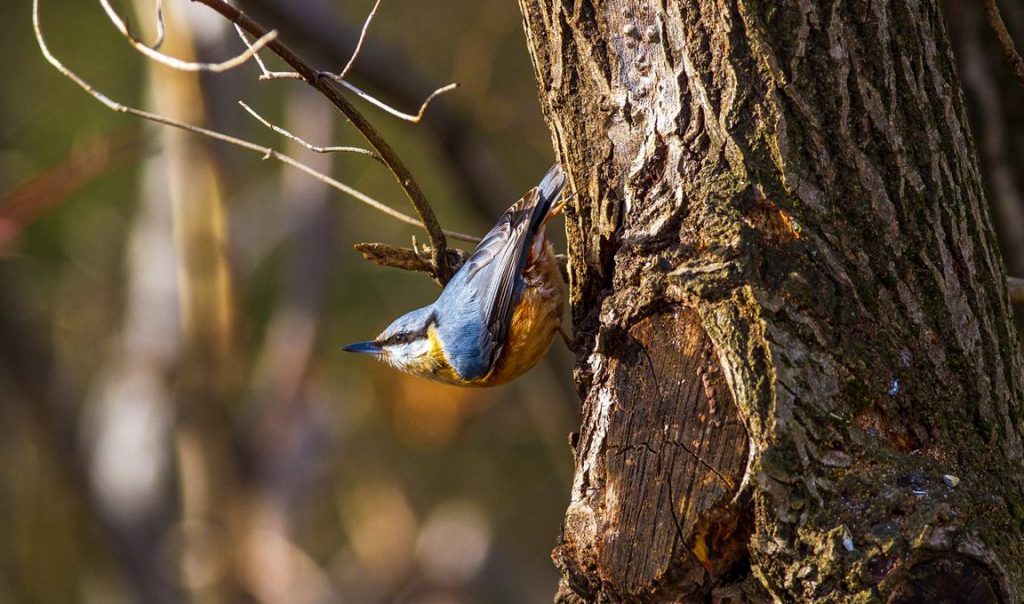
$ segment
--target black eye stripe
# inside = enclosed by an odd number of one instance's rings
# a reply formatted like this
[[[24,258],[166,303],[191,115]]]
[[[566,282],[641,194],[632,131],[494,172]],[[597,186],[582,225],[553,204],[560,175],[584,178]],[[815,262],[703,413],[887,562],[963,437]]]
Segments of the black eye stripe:
[[[436,314],[431,316],[431,320],[428,321],[427,326],[417,332],[401,332],[393,335],[385,339],[380,343],[383,345],[391,345],[408,343],[427,338],[430,326],[437,326],[436,318]]]
[[[392,336],[385,341],[385,344],[400,344],[412,342],[422,336],[422,334],[414,334],[407,332],[402,332]]]

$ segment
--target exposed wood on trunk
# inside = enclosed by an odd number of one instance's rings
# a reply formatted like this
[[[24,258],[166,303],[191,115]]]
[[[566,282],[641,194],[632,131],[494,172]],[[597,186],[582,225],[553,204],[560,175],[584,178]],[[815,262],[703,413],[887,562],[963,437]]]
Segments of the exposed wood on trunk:
[[[576,450],[583,471],[577,472],[562,545],[554,553],[561,566],[568,569],[597,551],[599,558],[595,567],[574,569],[569,579],[588,579],[579,591],[598,589],[601,581],[622,586],[626,591],[646,592],[661,598],[678,595],[659,586],[680,583],[676,575],[685,575],[686,582],[699,581],[705,570],[718,575],[743,559],[745,550],[734,546],[749,537],[749,517],[742,506],[730,505],[740,486],[747,457],[747,435],[720,370],[711,344],[694,313],[679,307],[641,319],[626,331],[609,332],[602,346],[609,354],[595,353],[594,362],[608,365],[609,382],[598,394],[599,404],[590,407],[587,422],[594,430],[586,431]],[[616,401],[645,400],[652,404],[634,406],[615,405]],[[615,532],[604,533],[602,518],[615,527]],[[603,498],[590,497],[596,488],[603,492]]]
[[[710,596],[737,601],[847,601],[854,598],[918,601],[938,592],[972,594],[976,601],[1018,601],[1024,594],[1024,475],[1022,363],[1009,313],[1005,272],[994,241],[961,92],[940,13],[934,1],[827,3],[813,0],[663,3],[520,0],[546,118],[577,196],[568,209],[572,319],[583,336],[577,359],[576,385],[584,403],[572,499],[556,558],[565,578],[560,600],[686,601]],[[723,425],[707,424],[712,400]],[[703,394],[692,388],[709,376],[714,376]]]

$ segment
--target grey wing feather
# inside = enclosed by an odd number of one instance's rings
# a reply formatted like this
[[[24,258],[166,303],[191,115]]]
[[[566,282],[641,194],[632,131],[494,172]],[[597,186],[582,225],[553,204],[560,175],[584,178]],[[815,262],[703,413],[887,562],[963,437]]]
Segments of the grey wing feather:
[[[490,243],[481,256],[481,261],[490,265],[488,278],[490,285],[483,295],[485,323],[495,346],[494,355],[499,352],[506,339],[513,299],[522,278],[522,265],[528,248],[532,239],[531,227],[531,210],[535,208],[538,200],[537,190],[532,190],[511,208],[481,244]],[[492,243],[486,240],[493,234]]]
[[[505,344],[514,301],[522,285],[522,275],[529,247],[565,183],[565,176],[559,165],[554,165],[538,187],[530,191],[507,211],[484,238],[453,280],[463,289],[475,292],[487,331],[480,334],[480,341],[474,343],[482,354],[480,370],[489,369]]]

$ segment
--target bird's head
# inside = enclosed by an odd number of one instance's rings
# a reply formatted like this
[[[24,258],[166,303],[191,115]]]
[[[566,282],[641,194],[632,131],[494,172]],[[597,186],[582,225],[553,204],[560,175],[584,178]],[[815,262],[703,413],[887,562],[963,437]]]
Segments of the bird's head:
[[[428,306],[410,312],[396,319],[374,340],[356,343],[346,346],[343,350],[350,352],[372,354],[380,360],[401,370],[425,377],[436,377],[437,372],[448,367],[436,329],[437,316],[432,306]]]

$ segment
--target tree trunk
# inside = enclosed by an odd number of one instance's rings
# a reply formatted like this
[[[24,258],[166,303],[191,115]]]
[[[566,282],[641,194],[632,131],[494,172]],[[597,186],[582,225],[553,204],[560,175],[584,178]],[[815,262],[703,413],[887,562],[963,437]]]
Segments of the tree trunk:
[[[1022,365],[961,92],[940,11],[933,0],[827,3],[820,0],[640,2],[520,0],[546,118],[576,195],[568,210],[572,314],[579,341],[576,381],[583,405],[571,501],[554,558],[563,573],[561,601],[762,601],[1017,602],[1024,596],[1024,477]]]

